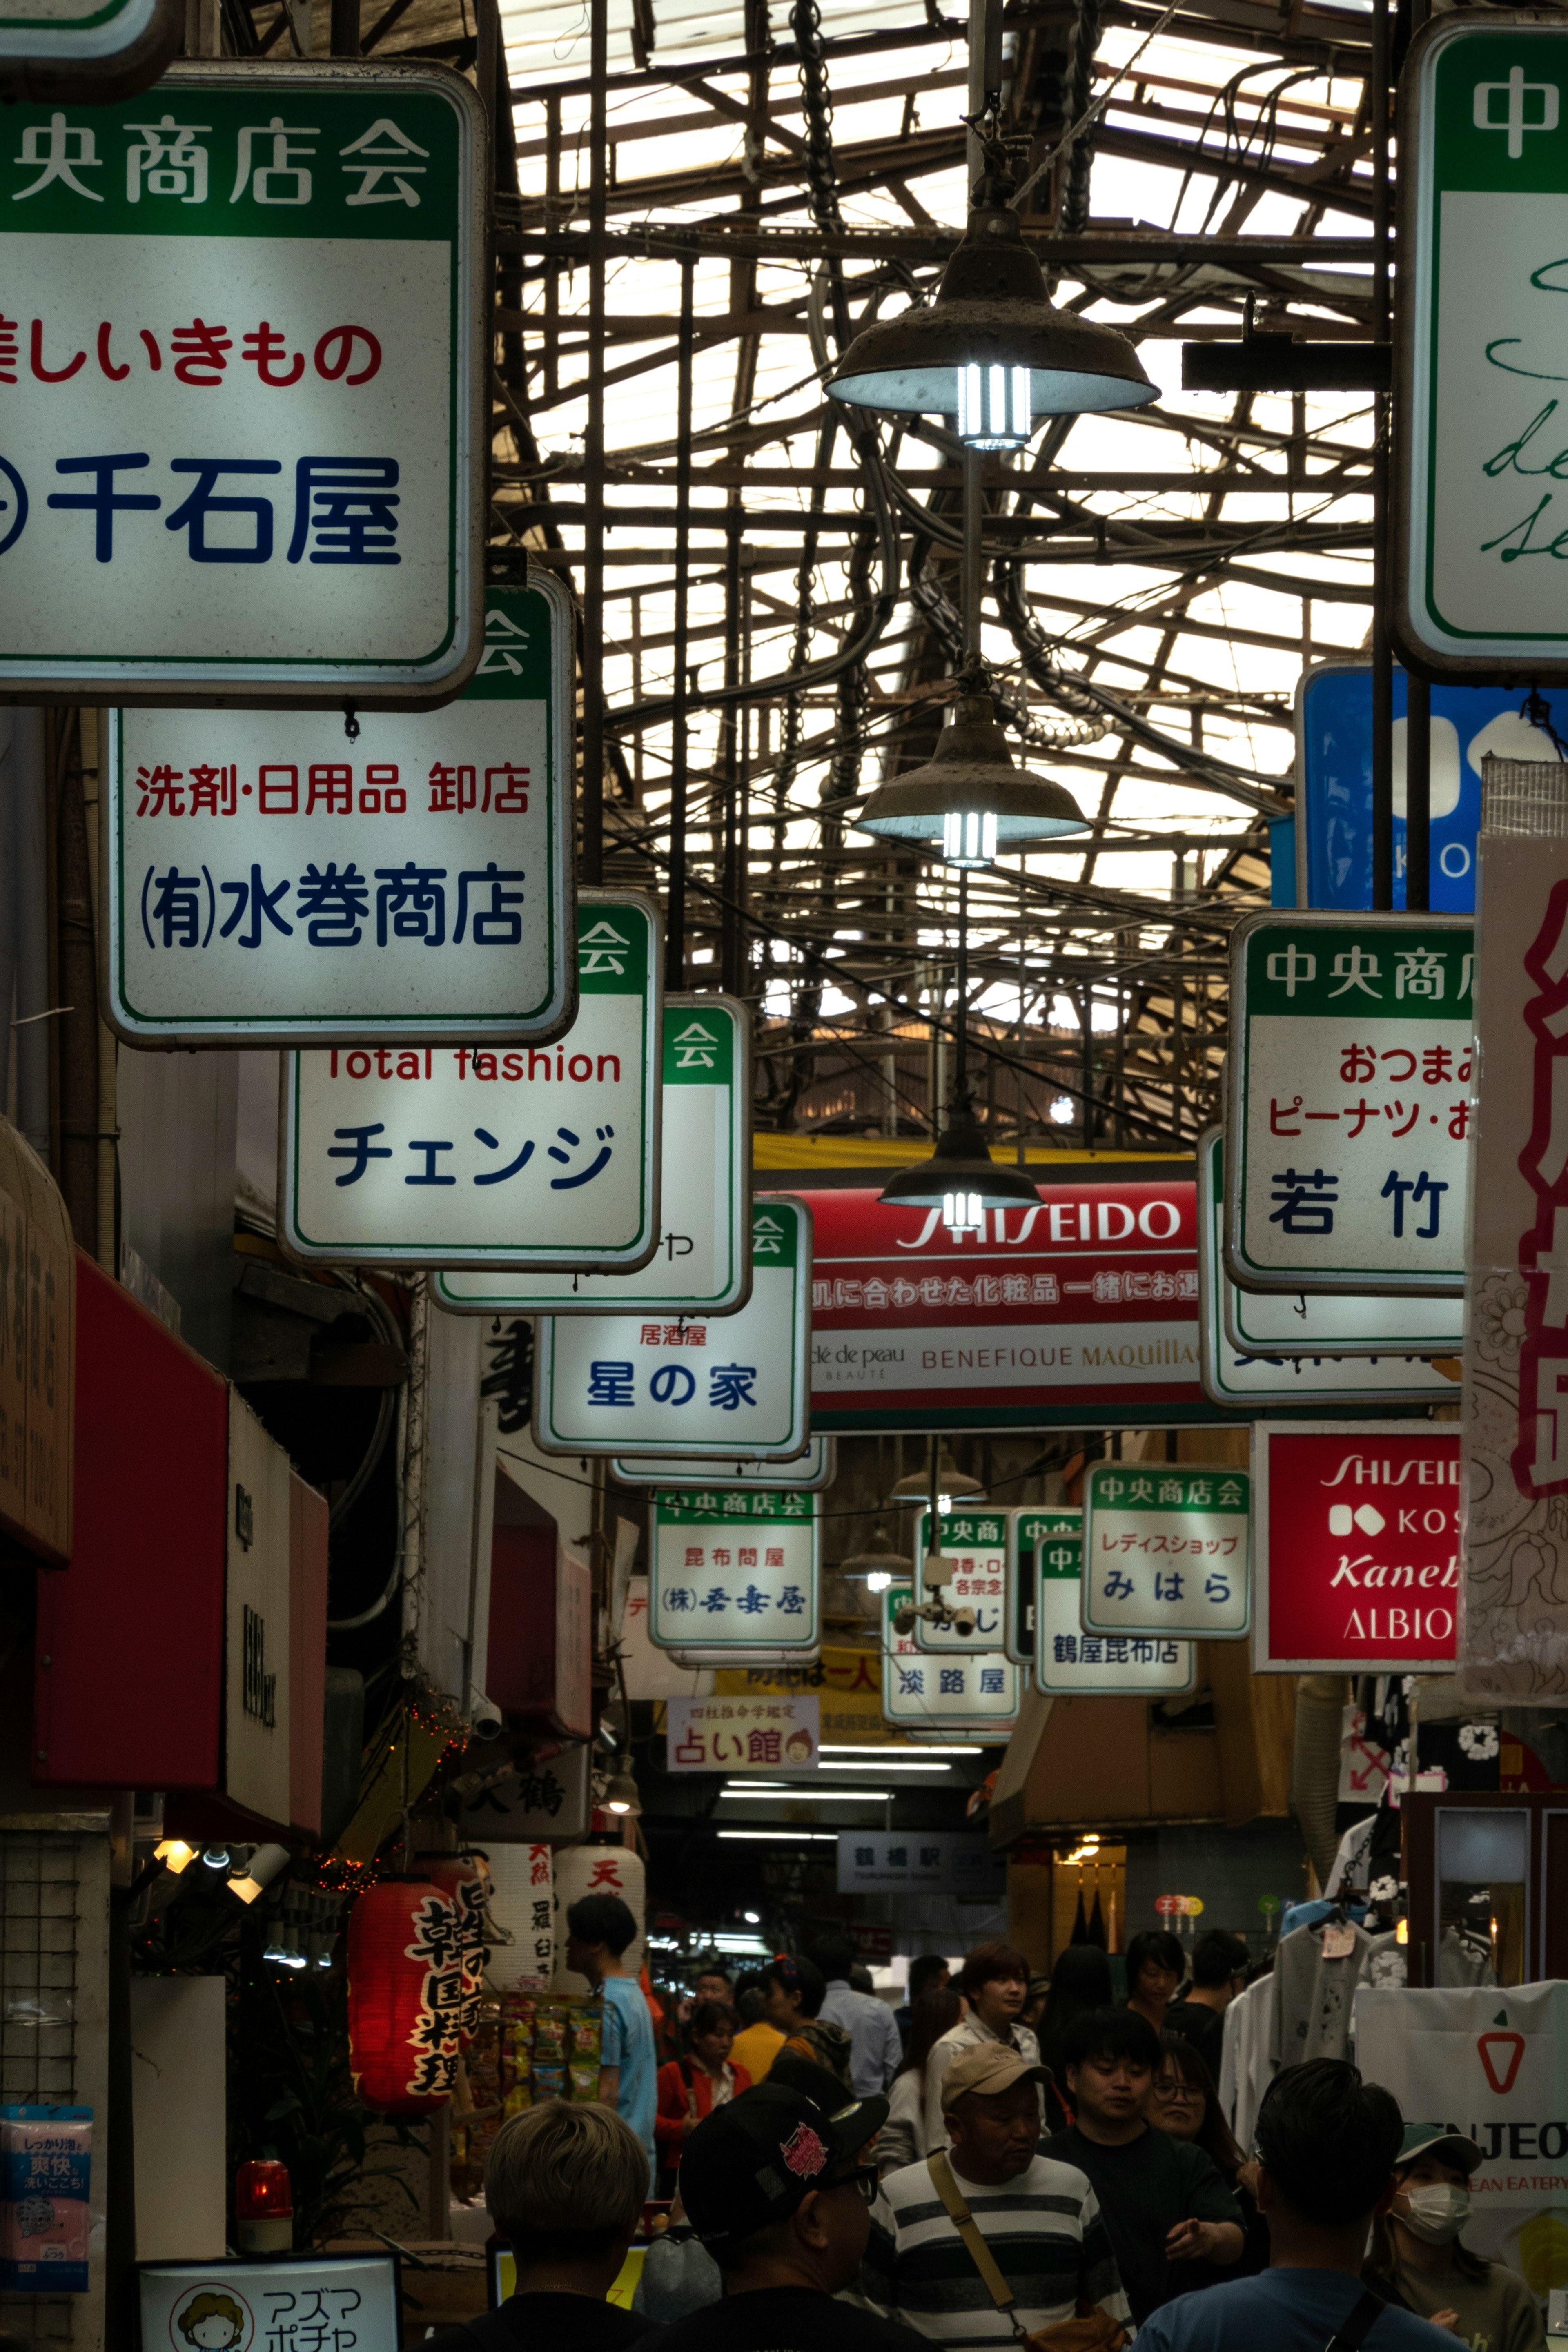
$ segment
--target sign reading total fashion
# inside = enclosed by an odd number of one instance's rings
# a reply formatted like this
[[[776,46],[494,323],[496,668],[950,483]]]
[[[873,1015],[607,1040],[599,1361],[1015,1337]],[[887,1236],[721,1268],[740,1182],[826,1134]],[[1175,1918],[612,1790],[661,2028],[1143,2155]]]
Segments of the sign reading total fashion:
[[[0,694],[20,701],[47,689],[83,701],[160,698],[374,704],[444,699],[470,676],[481,654],[483,419],[488,365],[481,317],[485,134],[479,100],[459,76],[434,64],[269,65],[232,61],[174,65],[152,96],[85,110],[21,106],[8,111],[0,185],[9,231],[0,365],[7,417],[0,471]]]
[[[891,1587],[884,1595],[883,1681],[882,1707],[886,1722],[913,1738],[941,1738],[962,1727],[980,1727],[986,1738],[1001,1737],[1018,1711],[1021,1684],[1018,1668],[999,1651],[943,1654],[941,1657],[921,1654],[912,1636],[900,1634],[895,1621],[898,1612],[913,1598],[908,1587]]]
[[[816,1232],[813,1309],[813,1422],[819,1428],[846,1431],[960,1429],[1107,1423],[1125,1426],[1215,1417],[1199,1385],[1195,1202],[1190,1161],[1178,1161],[1155,1181],[1100,1181],[1098,1170],[1043,1190],[1038,1206],[984,1212],[976,1228],[952,1234],[936,1209],[882,1205],[875,1189],[826,1189],[809,1193]]]
[[[818,1612],[820,1517],[815,1497],[793,1492],[752,1494],[699,1490],[658,1494],[650,1513],[650,1639],[658,1647],[724,1657],[782,1658],[794,1652],[816,1652],[820,1639]]]
[[[1250,1481],[1246,1472],[1222,1467],[1161,1466],[1100,1461],[1085,1472],[1083,1623],[1090,1632],[1205,1639],[1241,1639],[1248,1630],[1250,1601],[1249,1538]]]
[[[1037,1546],[1037,1591],[1034,1661],[1037,1687],[1048,1696],[1176,1695],[1192,1690],[1196,1683],[1196,1652],[1191,1642],[1163,1635],[1102,1634],[1084,1630],[1081,1514],[1073,1513],[1074,1525],[1061,1527],[1043,1536]]]

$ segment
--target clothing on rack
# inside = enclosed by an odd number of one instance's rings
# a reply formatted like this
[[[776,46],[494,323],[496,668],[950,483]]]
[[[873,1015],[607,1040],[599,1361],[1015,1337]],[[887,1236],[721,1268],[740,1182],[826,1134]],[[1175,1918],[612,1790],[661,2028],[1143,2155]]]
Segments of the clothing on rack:
[[[1444,1933],[1439,1945],[1437,1959],[1437,1986],[1453,1989],[1489,1986],[1497,1981],[1489,1938],[1478,1931],[1451,1925]]]
[[[1362,1983],[1377,1989],[1404,1988],[1407,1983],[1407,1946],[1401,1943],[1396,1931],[1392,1930],[1372,1937],[1362,1977]]]
[[[1281,1916],[1279,1934],[1281,1941],[1299,1927],[1315,1926],[1336,1912],[1342,1912],[1359,1924],[1365,1916],[1365,1905],[1351,1902],[1342,1905],[1336,1900],[1322,1896],[1289,1905]]]
[[[1299,1927],[1280,1941],[1272,1977],[1277,1989],[1269,2054],[1277,2067],[1321,2056],[1344,2058],[1349,2048],[1353,1998],[1373,1939],[1339,1911],[1319,1925]],[[1331,1949],[1348,1937],[1351,1942],[1342,1957],[1325,1957],[1325,1944]]]
[[[1219,2088],[1220,2107],[1242,2149],[1249,2148],[1258,2106],[1276,2069],[1269,2055],[1275,2000],[1275,1980],[1272,1972],[1257,1979],[1231,2002],[1225,2012]]]
[[[1325,1897],[1334,1899],[1352,1888],[1364,1892],[1370,1882],[1366,1866],[1378,1816],[1374,1811],[1347,1829],[1341,1838],[1334,1861],[1324,1886]]]

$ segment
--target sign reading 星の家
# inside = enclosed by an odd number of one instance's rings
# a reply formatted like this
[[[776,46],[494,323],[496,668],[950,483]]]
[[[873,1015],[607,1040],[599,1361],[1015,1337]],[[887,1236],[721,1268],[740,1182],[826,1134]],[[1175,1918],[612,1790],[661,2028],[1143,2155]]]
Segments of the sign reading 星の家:
[[[960,1727],[982,1727],[985,1737],[1002,1738],[1017,1712],[1020,1691],[1019,1670],[1001,1651],[923,1654],[911,1635],[900,1635],[894,1622],[898,1613],[913,1597],[908,1588],[894,1586],[885,1592],[882,1669],[883,1715],[888,1723],[912,1737],[939,1738]]]
[[[1195,1684],[1195,1650],[1190,1642],[1162,1635],[1102,1634],[1083,1629],[1081,1515],[1074,1513],[1074,1526],[1058,1528],[1041,1538],[1036,1551],[1037,1587],[1034,1661],[1037,1687],[1048,1696],[1170,1695],[1190,1691]]]
[[[942,1589],[942,1598],[951,1608],[973,1608],[975,1621],[973,1632],[962,1635],[955,1628],[917,1620],[914,1637],[921,1651],[1001,1650],[1005,1647],[1007,1515],[1004,1512],[956,1507],[939,1516],[940,1542],[931,1546],[929,1510],[919,1513],[916,1523],[915,1557],[919,1561],[933,1548],[952,1561],[952,1572]]]
[[[1250,1602],[1249,1544],[1250,1480],[1246,1471],[1100,1461],[1085,1472],[1083,1623],[1090,1632],[1217,1640],[1244,1638],[1248,1629]]]
[[[814,1652],[819,1643],[818,1573],[820,1519],[815,1497],[796,1493],[684,1491],[657,1495],[650,1516],[650,1639],[659,1647],[721,1654]]]
[[[815,1771],[818,1761],[820,1702],[816,1695],[801,1693],[752,1697],[672,1697],[667,1701],[666,1769],[672,1771],[726,1771],[732,1774]]]
[[[1463,1284],[1473,1022],[1474,926],[1463,918],[1387,915],[1353,917],[1274,912],[1246,919],[1232,936],[1232,1034],[1226,1122],[1226,1270],[1241,1287],[1266,1290],[1413,1291],[1439,1297]]]
[[[160,698],[372,704],[438,700],[461,685],[480,658],[482,435],[488,364],[481,313],[485,132],[480,101],[459,76],[434,64],[269,64],[235,60],[176,64],[150,94],[98,107],[9,109],[0,162],[7,264],[0,365],[7,416],[0,480],[0,694],[22,701],[47,690],[85,701]]]

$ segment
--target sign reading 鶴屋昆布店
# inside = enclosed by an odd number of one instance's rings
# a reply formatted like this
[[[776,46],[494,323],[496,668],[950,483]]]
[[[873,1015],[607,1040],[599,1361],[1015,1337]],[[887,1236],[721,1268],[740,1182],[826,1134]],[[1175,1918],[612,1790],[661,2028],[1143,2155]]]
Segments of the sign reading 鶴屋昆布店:
[[[1472,1066],[1474,927],[1466,918],[1395,915],[1342,916],[1274,912],[1245,919],[1232,937],[1231,1034],[1225,1135],[1226,1271],[1244,1290],[1456,1293],[1463,1286]]]
[[[283,1055],[280,1131],[280,1239],[291,1255],[322,1261],[425,1266],[643,1265],[658,1246],[659,966],[661,923],[652,904],[632,893],[582,892],[577,906],[578,1014],[568,1034],[550,1045],[332,1049]]]
[[[899,1612],[914,1598],[908,1587],[894,1586],[883,1594],[882,1711],[886,1722],[913,1738],[938,1738],[979,1726],[986,1737],[1001,1738],[1018,1712],[1021,1681],[1018,1667],[1000,1651],[921,1654],[912,1635],[900,1634],[895,1622]]]
[[[327,62],[275,66],[237,59],[177,64],[150,94],[99,108],[9,109],[0,162],[0,196],[8,222],[5,321],[0,326],[0,697],[121,702],[143,698],[365,706],[442,701],[464,684],[481,656],[483,577],[480,520],[488,350],[482,315],[486,132],[480,102],[462,78],[437,65]]]
[[[1196,1652],[1192,1643],[1169,1636],[1093,1633],[1083,1628],[1081,1514],[1074,1512],[1072,1526],[1061,1526],[1040,1538],[1036,1549],[1037,1598],[1034,1664],[1037,1688],[1048,1696],[1173,1695],[1192,1690],[1196,1683]]]
[[[1250,1601],[1249,1546],[1250,1480],[1246,1470],[1099,1461],[1084,1474],[1083,1563],[1083,1623],[1090,1632],[1215,1640],[1244,1638],[1248,1629]]]
[[[917,1516],[914,1557],[920,1561],[933,1549],[952,1561],[952,1572],[942,1589],[942,1600],[952,1607],[974,1611],[973,1630],[963,1634],[954,1627],[916,1621],[916,1646],[923,1652],[1005,1650],[1007,1530],[1006,1512],[970,1508],[957,1503],[952,1510],[939,1514],[939,1541],[931,1542],[929,1508]]]
[[[681,1490],[656,1496],[650,1517],[650,1639],[658,1647],[724,1657],[768,1658],[818,1649],[820,1514],[815,1498],[806,1495]]]
[[[529,587],[488,589],[485,657],[461,698],[437,713],[367,712],[351,743],[336,714],[136,708],[110,714],[105,814],[108,1019],[120,1034],[139,1045],[540,1041],[561,1033],[576,1005],[570,857],[570,604],[558,581],[541,572]]]

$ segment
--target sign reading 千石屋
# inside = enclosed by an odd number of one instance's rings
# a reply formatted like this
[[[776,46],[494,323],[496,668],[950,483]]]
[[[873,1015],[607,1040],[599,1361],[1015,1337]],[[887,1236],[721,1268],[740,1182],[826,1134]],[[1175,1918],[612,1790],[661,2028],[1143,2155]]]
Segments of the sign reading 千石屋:
[[[672,1697],[667,1701],[666,1769],[672,1771],[727,1771],[732,1773],[815,1770],[818,1762],[820,1703],[816,1696],[802,1693],[756,1697]]]
[[[1218,1640],[1245,1638],[1250,1616],[1250,1479],[1246,1471],[1100,1461],[1085,1472],[1083,1625],[1091,1632]]]
[[[1253,1435],[1256,1581],[1252,1663],[1255,1672],[1446,1672],[1455,1664],[1461,1431],[1406,1422],[1258,1423]]]
[[[1050,1532],[1040,1539],[1036,1551],[1037,1593],[1034,1661],[1036,1686],[1048,1696],[1172,1695],[1189,1691],[1195,1686],[1195,1649],[1190,1642],[1161,1635],[1100,1634],[1084,1630],[1082,1619],[1082,1550],[1081,1524]]]
[[[1412,44],[1401,81],[1399,205],[1402,271],[1395,420],[1394,626],[1415,667],[1444,677],[1561,682],[1568,676],[1568,614],[1558,593],[1559,567],[1568,543],[1568,500],[1562,488],[1568,446],[1557,312],[1568,285],[1561,226],[1568,183],[1568,30],[1557,22],[1492,10],[1437,17]]]
[[[821,1491],[832,1485],[837,1472],[837,1451],[834,1438],[812,1437],[803,1454],[789,1462],[742,1458],[708,1461],[668,1455],[645,1454],[612,1458],[611,1475],[620,1484],[680,1486],[786,1487],[797,1491]]]
[[[837,1887],[839,1893],[913,1890],[1000,1899],[1005,1894],[1005,1859],[992,1850],[983,1832],[873,1832],[858,1830],[838,1833]]]
[[[1242,1288],[1294,1291],[1409,1291],[1439,1297],[1463,1286],[1473,1021],[1473,924],[1460,918],[1270,913],[1244,919],[1232,939],[1232,1035],[1226,1119],[1226,1270]]]
[[[751,1283],[750,1117],[750,1015],[737,1000],[716,994],[666,997],[663,1019],[660,1203],[665,1230],[653,1257],[637,1273],[539,1275],[525,1280],[474,1273],[441,1272],[434,1279],[437,1302],[457,1311],[509,1315],[599,1315],[626,1302],[648,1314],[724,1316],[744,1303]]]
[[[136,709],[110,713],[104,824],[108,1021],[121,1036],[138,1045],[543,1041],[568,1024],[576,1005],[570,845],[570,604],[557,581],[540,573],[528,588],[489,587],[485,655],[463,696],[436,714],[366,713],[351,742],[336,713]]]
[[[659,1493],[650,1514],[650,1639],[659,1647],[711,1654],[816,1652],[820,1639],[818,1601],[820,1518],[815,1497],[795,1493],[698,1492]]]
[[[1004,1648],[1009,1658],[1026,1668],[1034,1663],[1037,1601],[1035,1558],[1037,1545],[1048,1537],[1068,1534],[1077,1542],[1081,1538],[1081,1509],[1063,1505],[1014,1508],[1008,1511],[1004,1612]]]
[[[582,892],[577,907],[578,1015],[569,1034],[552,1045],[337,1049],[283,1055],[280,1131],[280,1239],[300,1259],[394,1265],[644,1265],[657,1248],[660,919],[650,902],[628,893]]]
[[[576,1454],[675,1454],[721,1465],[745,1457],[791,1459],[804,1451],[811,1434],[806,1387],[810,1337],[811,1219],[800,1202],[775,1196],[752,1204],[752,1295],[744,1307],[711,1325],[702,1320],[665,1321],[636,1315],[538,1318],[533,1414],[534,1441],[546,1452]]]
[[[964,1727],[988,1738],[1003,1738],[1017,1712],[1020,1694],[1020,1670],[999,1651],[922,1654],[911,1635],[900,1634],[895,1622],[898,1612],[914,1598],[908,1588],[894,1586],[884,1594],[884,1632],[882,1666],[882,1708],[885,1721],[913,1738],[942,1738]]]
[[[1005,1650],[1007,1519],[1005,1512],[968,1509],[960,1506],[939,1515],[940,1541],[931,1546],[929,1509],[917,1515],[914,1555],[919,1561],[933,1548],[952,1561],[952,1572],[942,1589],[942,1600],[951,1607],[973,1609],[975,1621],[973,1632],[963,1635],[952,1627],[916,1621],[915,1638],[918,1648],[925,1652]]]
[[[486,131],[479,100],[460,77],[436,65],[327,62],[282,66],[234,61],[176,64],[151,94],[105,106],[11,109],[0,157],[0,199],[9,224],[0,379],[7,417],[0,468],[0,697],[15,698],[431,705],[456,692],[480,659],[483,580],[480,520],[488,349],[482,314]]]

